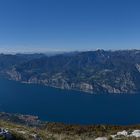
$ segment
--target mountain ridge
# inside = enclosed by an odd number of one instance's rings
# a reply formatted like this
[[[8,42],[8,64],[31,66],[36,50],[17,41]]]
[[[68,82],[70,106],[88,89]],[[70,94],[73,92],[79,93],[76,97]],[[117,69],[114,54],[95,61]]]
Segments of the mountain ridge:
[[[21,56],[14,55],[13,57],[16,57],[17,62],[10,63],[10,67],[9,64],[4,70],[1,63],[6,61],[1,60],[0,65],[0,73],[9,79],[27,83],[43,84],[44,85],[63,89],[83,91],[89,93],[136,93],[140,91],[140,50],[124,50],[110,51],[99,50],[95,51],[79,52],[72,54],[61,54],[53,56],[48,57],[48,56],[41,55],[40,57],[30,57],[30,59],[26,59]],[[19,59],[21,62],[19,63]]]

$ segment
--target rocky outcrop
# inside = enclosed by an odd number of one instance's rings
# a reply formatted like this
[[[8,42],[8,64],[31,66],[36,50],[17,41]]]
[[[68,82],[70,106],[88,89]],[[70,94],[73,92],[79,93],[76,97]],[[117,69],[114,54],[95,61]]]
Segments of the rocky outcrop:
[[[2,136],[3,139],[8,140],[12,140],[13,138],[12,134],[7,130],[9,129],[4,128],[0,128],[0,139]]]
[[[10,78],[10,79],[18,81],[21,81],[21,75],[18,71],[17,72],[15,68],[13,68],[9,71],[10,70],[6,71],[7,76],[8,74]]]
[[[136,64],[136,69],[137,67],[138,72],[140,72],[140,64]]]

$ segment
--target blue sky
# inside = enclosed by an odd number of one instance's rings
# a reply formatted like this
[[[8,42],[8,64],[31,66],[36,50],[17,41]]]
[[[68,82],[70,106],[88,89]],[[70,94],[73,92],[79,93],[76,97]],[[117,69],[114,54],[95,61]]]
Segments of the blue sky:
[[[140,0],[0,0],[0,52],[4,52],[6,51],[13,52],[18,51],[16,52],[45,51],[65,51],[84,50],[107,49],[140,49]]]

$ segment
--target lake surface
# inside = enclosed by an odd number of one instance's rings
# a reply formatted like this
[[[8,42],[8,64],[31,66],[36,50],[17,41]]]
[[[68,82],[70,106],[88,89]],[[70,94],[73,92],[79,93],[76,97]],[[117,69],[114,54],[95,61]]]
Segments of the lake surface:
[[[74,91],[70,91],[51,88],[39,85],[30,84],[21,84],[21,83],[0,78],[0,112],[4,111],[5,112],[16,113],[36,115],[42,120],[54,122],[59,122],[81,124],[121,124],[125,125],[132,124],[136,124],[140,123],[140,94],[130,95],[90,95],[85,93]]]

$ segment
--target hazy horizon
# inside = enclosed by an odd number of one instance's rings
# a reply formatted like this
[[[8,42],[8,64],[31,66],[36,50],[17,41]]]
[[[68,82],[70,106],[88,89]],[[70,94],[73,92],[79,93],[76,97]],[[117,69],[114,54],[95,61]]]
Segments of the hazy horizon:
[[[64,51],[59,50],[55,50],[53,51],[54,50],[44,51],[0,51],[0,54],[14,54],[12,55],[19,54],[48,54],[53,55],[57,54],[70,53],[83,52],[96,51],[101,50],[114,52],[112,51],[134,51],[132,50],[140,51],[140,49],[92,49],[90,50],[70,50],[72,51],[64,50],[66,51],[62,50]]]

